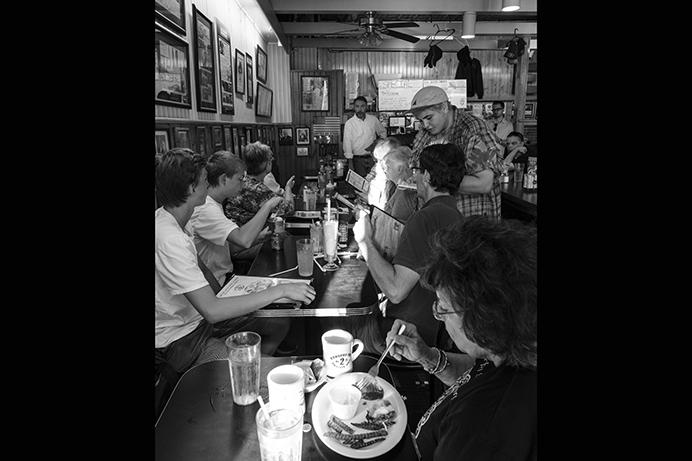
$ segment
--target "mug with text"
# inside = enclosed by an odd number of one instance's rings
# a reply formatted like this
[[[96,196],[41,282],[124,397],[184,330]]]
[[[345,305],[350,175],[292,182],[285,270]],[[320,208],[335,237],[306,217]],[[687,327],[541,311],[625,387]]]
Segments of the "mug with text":
[[[350,333],[344,330],[338,329],[326,331],[322,336],[322,343],[325,366],[328,377],[335,377],[344,373],[349,372],[353,369],[352,363],[360,354],[364,348],[363,342],[358,339],[354,339]],[[355,344],[356,350],[352,351]]]

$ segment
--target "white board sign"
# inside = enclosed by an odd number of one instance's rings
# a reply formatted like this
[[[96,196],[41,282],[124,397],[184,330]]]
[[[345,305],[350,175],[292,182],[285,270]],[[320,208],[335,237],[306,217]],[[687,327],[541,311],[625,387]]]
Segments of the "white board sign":
[[[438,86],[444,89],[447,93],[452,104],[459,108],[466,108],[467,104],[466,83],[466,79],[448,80],[411,80],[398,79],[394,80],[378,80],[378,111],[402,111],[410,109],[411,102],[417,91],[426,86]]]

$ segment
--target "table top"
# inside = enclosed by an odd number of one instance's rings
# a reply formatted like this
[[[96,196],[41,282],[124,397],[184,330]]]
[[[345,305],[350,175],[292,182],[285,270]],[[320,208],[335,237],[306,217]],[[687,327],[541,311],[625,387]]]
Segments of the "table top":
[[[511,181],[507,183],[500,183],[500,186],[502,194],[502,200],[505,200],[519,207],[524,211],[535,217],[537,216],[537,192],[525,192],[520,182]]]
[[[193,367],[183,375],[173,391],[155,426],[155,460],[177,461],[234,460],[259,460],[260,456],[255,417],[259,407],[258,402],[245,406],[233,404],[228,360],[217,360]],[[302,460],[351,460],[329,449],[319,438],[313,429],[303,433]],[[267,374],[273,368],[279,365],[293,363],[304,359],[311,360],[316,356],[295,357],[260,357],[260,394],[266,402],[268,397]],[[387,453],[372,459],[379,460],[417,460],[410,424],[399,443]],[[366,372],[377,360],[371,356],[362,353],[354,362],[354,371]],[[304,422],[312,425],[311,414],[312,404],[324,385],[316,390],[305,395],[306,407]],[[385,363],[380,366],[380,377],[392,383],[392,375]]]
[[[254,311],[251,315],[258,317],[327,317],[365,315],[370,314],[377,305],[378,297],[375,283],[365,262],[356,258],[357,244],[352,240],[344,251],[350,255],[340,255],[341,264],[338,270],[331,272],[324,272],[313,262],[312,286],[316,289],[316,297],[310,305],[303,305],[300,309],[268,307]],[[295,269],[275,275],[282,278],[308,278],[299,276],[297,267],[296,240],[304,237],[287,234],[283,242],[283,249],[278,251],[271,248],[271,240],[266,241],[253,262],[247,274],[253,276],[268,276],[294,267]]]

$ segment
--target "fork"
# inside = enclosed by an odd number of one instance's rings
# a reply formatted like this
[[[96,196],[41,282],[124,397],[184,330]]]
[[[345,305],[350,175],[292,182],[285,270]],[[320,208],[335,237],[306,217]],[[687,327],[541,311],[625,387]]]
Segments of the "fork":
[[[362,390],[370,384],[374,385],[379,391],[381,388],[377,382],[377,378],[379,374],[379,368],[382,361],[393,345],[394,342],[393,339],[383,352],[380,357],[376,364],[371,367],[370,368],[367,373],[371,378],[364,377],[353,385]],[[404,332],[405,328],[405,324],[402,324],[397,334],[400,335]]]

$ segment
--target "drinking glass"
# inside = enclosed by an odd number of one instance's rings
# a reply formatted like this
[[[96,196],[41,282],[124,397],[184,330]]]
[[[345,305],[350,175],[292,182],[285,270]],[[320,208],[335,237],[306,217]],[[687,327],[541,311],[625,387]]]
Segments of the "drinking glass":
[[[325,270],[330,271],[334,271],[338,269],[338,267],[335,263],[337,248],[338,222],[337,220],[327,220],[323,222],[324,240],[323,242],[325,259],[327,263],[324,267]]]
[[[322,248],[323,232],[322,228],[321,223],[317,222],[318,223],[312,223],[310,227],[310,237],[313,241],[313,253],[317,254],[322,252]]]
[[[261,457],[261,461],[300,461],[302,453],[303,423],[303,417],[294,409],[272,409],[271,403],[268,405],[269,419],[268,421],[261,407],[257,412],[256,417],[256,421]]]
[[[296,242],[297,257],[298,265],[298,272],[301,277],[311,276],[313,272],[313,247],[314,243],[313,239],[310,238],[306,239],[301,239]]]
[[[312,188],[310,188],[305,191],[304,195],[305,201],[305,206],[306,210],[311,210],[313,211],[317,209],[316,205],[317,195],[317,191]]]
[[[256,332],[239,332],[228,337],[225,342],[227,348],[230,368],[233,401],[239,405],[249,405],[255,402],[259,394],[260,360],[260,351],[261,337]]]

